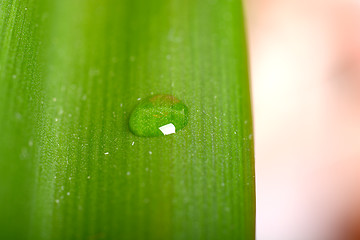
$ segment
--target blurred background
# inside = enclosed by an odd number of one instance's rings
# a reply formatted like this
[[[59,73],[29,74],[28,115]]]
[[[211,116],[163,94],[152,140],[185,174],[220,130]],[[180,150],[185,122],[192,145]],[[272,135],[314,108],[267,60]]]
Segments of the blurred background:
[[[255,128],[257,203],[257,240],[353,240],[360,239],[360,0],[248,0],[245,1],[250,49]]]

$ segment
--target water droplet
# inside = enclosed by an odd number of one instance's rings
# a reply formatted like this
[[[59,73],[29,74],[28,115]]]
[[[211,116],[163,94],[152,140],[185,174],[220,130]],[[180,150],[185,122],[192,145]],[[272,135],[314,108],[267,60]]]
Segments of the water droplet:
[[[110,153],[108,152],[103,153],[106,155],[107,155]]]
[[[16,113],[15,115],[16,119],[20,120],[22,117],[23,116],[19,113]]]
[[[130,117],[129,123],[130,129],[134,134],[138,136],[149,137],[153,137],[167,135],[172,134],[182,129],[187,125],[188,121],[188,107],[179,100],[173,96],[169,95],[155,95],[145,99],[135,108]]]
[[[128,177],[130,174],[131,176],[131,172],[127,172]]]
[[[67,192],[68,197],[70,194],[70,192]]]

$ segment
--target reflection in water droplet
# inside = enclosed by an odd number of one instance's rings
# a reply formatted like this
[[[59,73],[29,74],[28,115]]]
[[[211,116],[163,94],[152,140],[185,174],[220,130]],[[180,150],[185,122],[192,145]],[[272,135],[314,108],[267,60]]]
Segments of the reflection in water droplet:
[[[134,134],[138,136],[149,137],[162,136],[172,134],[182,129],[187,125],[188,119],[188,107],[179,100],[173,96],[169,95],[155,95],[145,99],[135,108],[130,117],[129,123],[130,129]]]
[[[159,128],[164,135],[167,135],[172,134],[176,132],[176,130],[175,126],[171,123],[169,124],[167,124],[161,127],[159,127]]]

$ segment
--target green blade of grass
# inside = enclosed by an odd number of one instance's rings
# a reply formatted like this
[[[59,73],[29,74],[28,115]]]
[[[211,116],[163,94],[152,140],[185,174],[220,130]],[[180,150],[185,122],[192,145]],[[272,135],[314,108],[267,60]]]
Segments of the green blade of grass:
[[[243,14],[241,1],[191,0],[116,1],[74,0],[1,0],[0,8],[0,239],[254,239],[255,233],[255,198],[252,123]],[[184,102],[189,108],[189,122],[185,128],[174,135],[152,138],[137,137],[129,131],[128,119],[139,98],[145,98],[153,94],[171,94]]]

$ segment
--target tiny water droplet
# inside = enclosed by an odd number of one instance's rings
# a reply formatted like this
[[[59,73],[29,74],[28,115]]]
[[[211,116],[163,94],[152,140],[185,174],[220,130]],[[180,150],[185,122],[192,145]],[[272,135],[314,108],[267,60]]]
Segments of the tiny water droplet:
[[[68,197],[70,194],[70,192],[67,192]]]
[[[127,172],[128,177],[130,174],[131,176],[131,172]]]
[[[23,116],[19,113],[16,113],[15,115],[16,119],[20,120],[22,117]]]
[[[172,134],[182,129],[187,125],[188,121],[188,107],[179,100],[173,96],[169,95],[154,95],[156,96],[151,96],[141,101],[139,105],[134,109],[130,117],[129,123],[130,129],[136,136],[151,137],[162,136]]]

